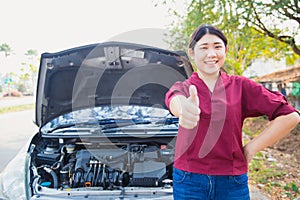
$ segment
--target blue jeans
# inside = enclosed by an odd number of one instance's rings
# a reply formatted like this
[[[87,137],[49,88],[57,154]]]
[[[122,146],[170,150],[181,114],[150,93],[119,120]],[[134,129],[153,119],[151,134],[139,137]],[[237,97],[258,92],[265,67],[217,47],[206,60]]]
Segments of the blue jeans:
[[[173,174],[173,194],[175,200],[225,200],[250,200],[250,197],[248,185],[248,178],[247,174],[245,174],[234,176],[215,176],[200,174],[193,173],[180,170],[174,167]]]

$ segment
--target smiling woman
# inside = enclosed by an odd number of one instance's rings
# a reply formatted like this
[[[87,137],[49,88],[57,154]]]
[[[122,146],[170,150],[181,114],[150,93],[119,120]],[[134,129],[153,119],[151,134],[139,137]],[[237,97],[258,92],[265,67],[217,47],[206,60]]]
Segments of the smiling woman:
[[[212,25],[202,25],[194,31],[191,37],[189,49],[189,53],[195,63],[196,71],[186,80],[182,82],[176,82],[167,93],[165,101],[171,112],[179,118],[179,124],[174,163],[173,179],[174,199],[200,199],[231,200],[236,199],[250,200],[247,171],[254,154],[266,147],[275,143],[289,133],[300,121],[299,112],[289,104],[281,93],[268,90],[261,85],[245,77],[228,74],[221,70],[224,64],[227,51],[227,40],[222,31]],[[263,116],[267,116],[271,122],[269,127],[263,130],[260,134],[245,145],[243,144],[242,135],[243,122],[246,118]]]

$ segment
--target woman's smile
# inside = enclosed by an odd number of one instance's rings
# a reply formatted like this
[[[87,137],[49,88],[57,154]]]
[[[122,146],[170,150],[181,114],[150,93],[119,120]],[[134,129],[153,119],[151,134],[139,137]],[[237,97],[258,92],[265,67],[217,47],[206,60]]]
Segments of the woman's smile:
[[[194,48],[195,49],[190,50],[190,55],[193,59],[197,68],[198,72],[202,74],[203,78],[205,78],[205,76],[212,76],[217,77],[218,74],[220,69],[223,65],[224,64],[226,55],[227,49],[223,41],[218,37],[214,35],[210,34],[206,34],[197,42]]]

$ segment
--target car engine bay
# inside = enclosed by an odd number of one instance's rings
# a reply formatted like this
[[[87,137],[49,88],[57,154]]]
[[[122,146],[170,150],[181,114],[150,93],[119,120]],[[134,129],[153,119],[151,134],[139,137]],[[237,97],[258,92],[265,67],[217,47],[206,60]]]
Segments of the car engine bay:
[[[174,155],[174,146],[167,143],[161,143],[151,141],[147,142],[132,142],[134,143],[124,142],[112,143],[95,140],[79,138],[72,139],[52,138],[42,138],[42,142],[39,141],[32,151],[31,156],[30,172],[32,177],[30,184],[38,190],[45,188],[58,189],[62,190],[71,188],[74,189],[79,188],[105,190],[116,190],[125,187],[169,187],[172,183],[172,170]]]

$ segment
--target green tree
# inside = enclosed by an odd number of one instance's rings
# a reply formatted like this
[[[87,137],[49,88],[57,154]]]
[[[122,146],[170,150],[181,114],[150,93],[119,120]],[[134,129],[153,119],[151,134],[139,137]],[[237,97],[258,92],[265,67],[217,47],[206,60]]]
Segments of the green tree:
[[[259,32],[286,44],[290,46],[294,52],[298,55],[300,55],[300,44],[297,44],[295,39],[300,33],[300,0],[274,0],[270,1],[262,0],[238,0],[237,3],[239,7],[239,11],[242,15],[242,17],[248,24],[254,28]]]
[[[187,3],[187,10],[183,14],[171,9],[169,14],[177,16],[171,26],[171,40],[172,48],[176,50],[181,49],[187,49],[188,40],[193,30],[194,30],[201,24],[211,24],[221,29],[229,39],[229,50],[226,63],[225,63],[227,71],[234,74],[242,74],[251,64],[254,59],[261,58],[273,58],[277,59],[286,58],[287,52],[291,52],[287,45],[264,34],[258,31],[248,23],[245,21],[245,10],[240,8],[240,4],[236,3],[240,0],[235,1],[231,0],[189,0]],[[296,58],[290,58],[291,63]],[[165,1],[166,5],[168,5],[168,1]],[[174,1],[170,0],[169,3]]]
[[[29,65],[29,69],[31,73],[31,77],[32,77],[34,83],[34,79],[36,78],[38,69],[36,65],[36,61],[38,61],[38,54],[37,50],[30,49],[25,53],[26,57],[27,55],[31,61],[31,63]]]
[[[6,57],[10,55],[10,52],[11,54],[13,50],[11,48],[7,43],[4,43],[0,45],[0,52],[4,52],[5,56]]]
[[[28,52],[25,53],[25,55],[31,57],[29,58],[34,59],[38,54],[37,50],[30,49],[26,51]]]
[[[26,71],[27,65],[27,63],[23,62],[21,64],[22,66],[20,70],[22,72],[19,76],[19,86],[25,87],[22,89],[24,90],[18,90],[24,93],[26,93],[27,92],[29,88],[31,83],[30,80],[31,80],[30,77],[30,71],[29,73],[27,69]]]
[[[32,91],[32,95],[33,93],[33,89],[35,84],[36,76],[37,78],[38,67],[36,65],[36,61],[38,61],[38,54],[37,50],[30,49],[24,54],[29,58],[30,62],[31,63],[21,63],[26,66],[27,64],[29,73],[28,72],[24,74],[24,78],[29,79],[28,74],[30,74],[31,82],[30,90]],[[25,71],[24,69],[23,71]]]

